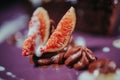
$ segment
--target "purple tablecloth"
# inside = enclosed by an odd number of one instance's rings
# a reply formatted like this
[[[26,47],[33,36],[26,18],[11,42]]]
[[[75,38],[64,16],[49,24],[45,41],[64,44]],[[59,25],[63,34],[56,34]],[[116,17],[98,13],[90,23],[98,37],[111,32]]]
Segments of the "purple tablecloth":
[[[25,57],[21,56],[21,52],[22,52],[20,48],[15,46],[15,45],[8,44],[7,40],[6,40],[1,43],[0,44],[0,68],[2,65],[5,69],[1,71],[0,72],[0,80],[4,79],[7,80],[77,80],[78,75],[85,70],[82,70],[78,71],[73,69],[69,69],[69,68],[63,65],[64,66],[56,67],[50,66],[47,68],[35,68],[30,62],[28,57]],[[115,37],[101,36],[89,35],[91,34],[75,33],[74,31],[74,39],[76,39],[78,37],[82,37],[85,41],[87,47],[91,49],[98,58],[106,58],[112,60],[116,62],[119,67],[120,65],[120,48],[117,48],[112,45],[114,40],[119,39],[119,37]],[[23,7],[19,7],[19,5],[16,6],[18,7],[14,7],[13,5],[12,9],[16,11],[16,14],[9,9],[2,12],[1,15],[2,16],[0,20],[1,22],[2,23],[7,20],[10,21],[8,20],[17,16],[19,16],[27,13],[24,9]],[[106,51],[102,50],[105,48],[109,49]],[[8,15],[12,15],[13,17],[12,17]],[[25,26],[27,26],[26,24]]]
[[[7,69],[4,71],[0,72],[0,76],[8,80],[20,80],[22,77],[25,80],[62,80],[76,80],[78,75],[82,71],[77,71],[73,69],[70,69],[65,66],[62,66],[58,68],[53,68],[53,66],[49,66],[48,68],[35,68],[29,61],[29,59],[30,58],[21,56],[21,49],[18,48],[14,46],[7,43],[8,42],[3,42],[0,46],[0,65],[4,66]],[[118,38],[113,37],[109,37],[95,36],[90,35],[86,34],[83,34],[77,33],[77,37],[79,34],[79,36],[84,38],[88,47],[91,49],[98,58],[106,58],[112,60],[116,62],[118,66],[120,66],[120,62],[119,64],[120,58],[120,49],[118,48],[116,48],[112,45],[113,41],[117,39]],[[16,75],[15,79],[14,79],[11,77],[6,75],[6,72],[11,72]],[[105,48],[106,47],[110,49],[108,52],[103,52],[103,48]]]

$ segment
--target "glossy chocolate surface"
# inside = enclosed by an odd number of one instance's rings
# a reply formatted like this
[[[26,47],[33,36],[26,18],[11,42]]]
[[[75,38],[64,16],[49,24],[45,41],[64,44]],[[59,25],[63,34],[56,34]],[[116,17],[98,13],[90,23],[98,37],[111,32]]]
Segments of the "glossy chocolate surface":
[[[96,60],[96,58],[93,54],[92,51],[87,48],[83,46],[75,46],[77,47],[73,47],[67,51],[64,57],[65,57],[65,65],[70,66],[68,67],[73,67],[78,70],[83,69],[87,67],[88,67],[88,65],[92,62]]]

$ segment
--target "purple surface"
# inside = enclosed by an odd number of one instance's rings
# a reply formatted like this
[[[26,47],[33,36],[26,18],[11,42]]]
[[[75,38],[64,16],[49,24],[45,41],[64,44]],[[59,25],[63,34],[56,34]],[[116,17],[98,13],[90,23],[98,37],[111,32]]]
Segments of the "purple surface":
[[[21,49],[14,47],[16,46],[11,45],[6,42],[5,42],[0,45],[0,65],[4,66],[6,69],[5,71],[1,72],[0,73],[0,77],[4,78],[8,80],[20,80],[20,78],[23,78],[25,80],[62,80],[60,79],[65,80],[76,80],[78,75],[82,71],[77,71],[73,69],[70,69],[65,66],[62,66],[58,68],[54,68],[51,66],[50,66],[47,68],[35,68],[31,63],[30,65],[29,59],[30,58],[21,56]],[[81,33],[77,34],[78,37],[78,35],[83,37],[86,41],[87,46],[91,49],[98,58],[107,58],[116,62],[118,66],[120,66],[120,62],[119,64],[120,58],[120,53],[119,55],[120,49],[116,48],[112,46],[112,42],[116,39],[118,38],[112,37],[101,37],[93,36],[86,34],[79,34]],[[9,71],[16,75],[16,78],[13,79],[12,77],[5,75],[7,71],[8,73]],[[104,47],[108,47],[110,48],[110,52],[102,52],[102,48]]]
[[[62,80],[77,80],[77,76],[84,70],[79,71],[73,70],[75,69],[70,69],[65,66],[62,66],[58,68],[54,68],[51,66],[50,66],[47,68],[35,68],[29,61],[29,59],[30,58],[21,56],[21,52],[22,52],[20,48],[18,48],[14,45],[9,45],[7,41],[4,41],[4,42],[0,44],[0,66],[4,66],[5,67],[5,71],[0,71],[0,78],[2,78],[6,80]],[[119,64],[120,58],[120,48],[115,48],[112,44],[114,40],[119,39],[118,37],[113,37],[99,36],[95,36],[87,34],[79,33],[74,33],[74,36],[75,38],[79,36],[85,39],[87,47],[91,49],[98,58],[107,58],[116,62],[118,66],[120,66],[120,62]],[[13,18],[22,14],[27,13],[24,9],[25,8],[18,5],[14,5],[16,6],[10,7],[14,10],[16,10],[16,12],[15,13],[9,9],[6,10],[1,13],[2,17],[1,16],[0,23],[1,23],[5,21]],[[108,52],[104,52],[101,50],[105,47],[109,47],[110,49],[110,51]],[[12,72],[17,77],[14,77],[6,75],[7,72]],[[10,14],[7,14],[8,13]]]

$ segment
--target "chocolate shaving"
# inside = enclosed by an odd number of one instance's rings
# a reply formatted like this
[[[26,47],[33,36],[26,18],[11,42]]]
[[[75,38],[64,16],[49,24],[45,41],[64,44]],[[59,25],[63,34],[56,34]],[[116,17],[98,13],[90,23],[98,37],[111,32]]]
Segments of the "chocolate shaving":
[[[74,68],[78,70],[82,69],[87,67],[89,63],[89,61],[86,56],[86,54],[87,53],[83,52],[82,57],[80,60],[81,61],[78,61],[75,65],[74,63]]]

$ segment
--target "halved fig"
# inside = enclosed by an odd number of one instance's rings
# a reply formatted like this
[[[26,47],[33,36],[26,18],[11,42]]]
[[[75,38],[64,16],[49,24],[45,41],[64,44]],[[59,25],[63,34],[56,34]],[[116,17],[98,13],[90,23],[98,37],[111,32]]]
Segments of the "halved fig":
[[[35,13],[34,11],[33,16],[37,16],[39,19],[40,23],[39,30],[38,34],[40,35],[41,43],[42,44],[44,45],[48,39],[50,31],[49,32],[50,26],[50,21],[49,16],[47,10],[43,9],[45,8],[40,7],[39,8],[38,7],[36,11],[35,9]]]
[[[45,48],[41,49],[42,52],[54,52],[62,50],[65,46],[66,47],[69,41],[71,35],[75,27],[76,22],[76,18],[75,9],[72,7],[71,7],[62,18],[58,24],[57,27],[48,40],[46,44]]]
[[[29,26],[28,36],[26,40],[23,42],[22,49],[23,52],[22,53],[23,56],[26,56],[31,54],[36,53],[36,49],[40,46],[38,45],[44,45],[48,39],[49,35],[50,30],[49,32],[50,26],[50,20],[48,14],[48,13],[44,8],[40,7],[38,8],[37,8],[33,14],[33,15],[30,21]]]

